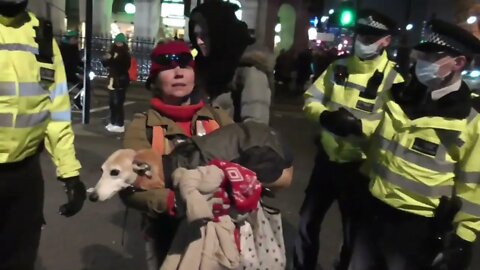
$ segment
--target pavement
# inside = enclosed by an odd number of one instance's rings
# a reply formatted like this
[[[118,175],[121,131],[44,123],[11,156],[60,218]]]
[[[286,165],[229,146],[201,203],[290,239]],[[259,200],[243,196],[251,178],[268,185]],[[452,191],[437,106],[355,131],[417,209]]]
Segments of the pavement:
[[[145,269],[143,239],[140,230],[140,214],[131,209],[127,214],[124,206],[117,197],[103,203],[92,203],[87,201],[82,211],[74,217],[66,218],[58,215],[58,207],[65,202],[66,198],[61,186],[55,179],[55,169],[45,153],[42,158],[46,185],[46,194],[44,211],[47,223],[43,230],[36,270],[136,270]],[[288,95],[279,95],[273,107],[272,118],[272,125],[282,133],[291,144],[295,157],[295,170],[293,184],[289,189],[278,193],[276,198],[268,202],[282,211],[285,240],[289,259],[298,221],[298,214],[313,164],[315,149],[313,144],[314,130],[301,113],[302,98]],[[92,99],[92,111],[90,125],[81,125],[81,113],[73,113],[74,130],[76,135],[75,145],[78,158],[82,164],[81,177],[88,187],[94,186],[101,174],[100,166],[109,154],[121,147],[122,135],[107,133],[104,128],[108,115],[108,93],[103,86],[104,82],[96,83]],[[336,204],[327,215],[322,227],[320,261],[325,270],[330,269],[340,247],[341,237],[341,224]],[[150,93],[135,84],[127,93],[125,112],[128,124],[135,112],[144,112],[148,107]],[[480,269],[479,253],[475,252],[474,265],[471,269]],[[477,246],[476,251],[480,250]]]

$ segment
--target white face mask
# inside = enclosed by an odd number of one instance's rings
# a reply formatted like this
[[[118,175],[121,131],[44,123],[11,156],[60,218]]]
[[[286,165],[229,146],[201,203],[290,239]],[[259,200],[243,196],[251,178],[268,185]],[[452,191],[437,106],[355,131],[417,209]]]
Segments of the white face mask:
[[[379,55],[379,44],[376,42],[369,45],[367,45],[363,43],[357,39],[354,46],[354,51],[356,56],[363,60],[364,59],[369,60],[367,59],[372,59]]]
[[[450,73],[441,78],[438,74],[438,73],[441,66],[440,65],[436,63],[432,63],[424,60],[418,59],[416,63],[415,72],[416,76],[419,81],[419,82],[428,87],[434,87],[440,85],[440,84],[444,78],[448,76]]]

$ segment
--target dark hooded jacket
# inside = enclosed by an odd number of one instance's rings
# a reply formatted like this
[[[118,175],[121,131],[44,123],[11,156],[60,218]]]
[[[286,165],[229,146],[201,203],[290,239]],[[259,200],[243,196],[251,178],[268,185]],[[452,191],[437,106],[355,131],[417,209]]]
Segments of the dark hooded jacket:
[[[253,46],[254,40],[249,34],[247,25],[236,18],[235,13],[237,6],[227,2],[219,1],[213,1],[199,6],[192,11],[189,26],[190,39],[196,49],[200,51],[195,35],[194,29],[196,25],[200,25],[206,36],[206,42],[209,49],[209,55],[205,57],[200,52],[196,59],[198,84],[210,98],[212,104],[221,108],[228,112],[233,119],[237,122],[254,121],[268,124],[273,86],[272,82],[274,61],[272,54],[265,49]]]

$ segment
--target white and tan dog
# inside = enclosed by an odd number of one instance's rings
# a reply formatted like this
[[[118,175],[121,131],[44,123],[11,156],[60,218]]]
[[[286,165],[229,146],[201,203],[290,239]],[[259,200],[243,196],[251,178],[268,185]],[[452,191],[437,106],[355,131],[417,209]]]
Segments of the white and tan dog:
[[[108,157],[101,167],[102,171],[102,175],[95,187],[88,190],[90,194],[89,199],[94,202],[99,201],[104,201],[109,199],[119,192],[119,191],[128,187],[133,187],[140,189],[147,190],[164,187],[163,175],[162,156],[150,149],[136,151],[129,149],[121,149],[116,151]]]

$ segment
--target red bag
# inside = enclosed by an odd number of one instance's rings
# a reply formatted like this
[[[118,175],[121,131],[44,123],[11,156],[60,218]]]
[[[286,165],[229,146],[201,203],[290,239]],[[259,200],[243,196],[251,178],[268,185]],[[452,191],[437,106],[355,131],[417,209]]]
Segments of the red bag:
[[[131,56],[131,60],[130,67],[128,73],[129,73],[129,77],[130,81],[137,81],[138,75],[138,71],[137,62],[136,58],[132,57]]]

